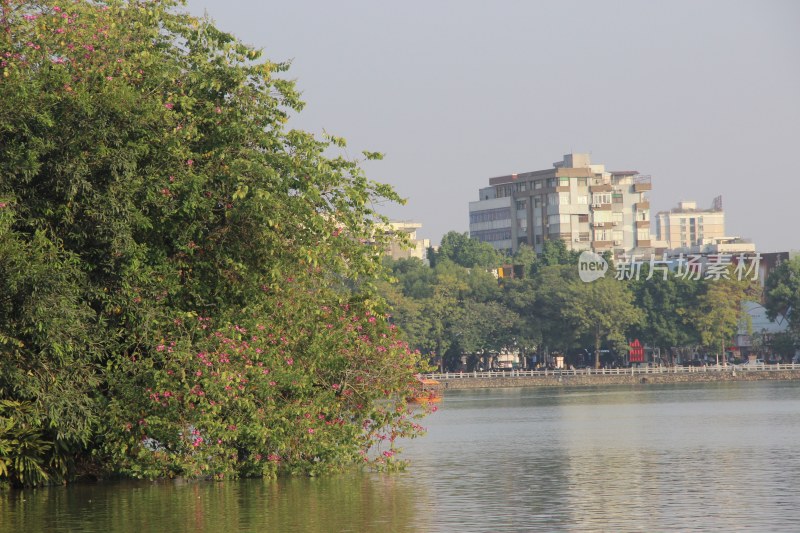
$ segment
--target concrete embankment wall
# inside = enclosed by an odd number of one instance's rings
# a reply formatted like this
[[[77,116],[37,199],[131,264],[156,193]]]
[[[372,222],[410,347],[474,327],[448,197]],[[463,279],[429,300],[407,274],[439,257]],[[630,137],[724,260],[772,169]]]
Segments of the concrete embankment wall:
[[[474,377],[447,379],[438,378],[446,390],[464,389],[521,387],[556,387],[649,384],[753,381],[766,380],[800,380],[800,370],[782,370],[780,371],[756,371],[677,373],[668,373],[605,375],[563,375],[555,374],[544,376],[518,376],[482,378]]]

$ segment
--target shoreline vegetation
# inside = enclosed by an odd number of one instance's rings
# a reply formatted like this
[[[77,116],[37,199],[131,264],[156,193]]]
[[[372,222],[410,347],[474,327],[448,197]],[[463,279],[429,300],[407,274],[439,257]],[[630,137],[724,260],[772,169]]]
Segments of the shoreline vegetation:
[[[745,276],[731,264],[705,271],[677,268],[673,271],[651,271],[649,262],[640,264],[635,274],[628,275],[626,264],[606,255],[609,273],[590,283],[579,278],[579,251],[569,249],[562,240],[546,240],[540,254],[522,244],[513,255],[504,255],[485,243],[452,231],[444,236],[439,250],[429,250],[429,265],[417,258],[384,260],[394,279],[379,286],[392,308],[392,321],[400,327],[412,347],[431,355],[431,362],[442,372],[483,370],[511,364],[516,368],[555,366],[555,355],[568,367],[615,367],[637,362],[628,353],[637,340],[639,361],[670,366],[680,364],[702,365],[709,361],[747,362],[748,357],[789,364],[800,351],[800,314],[791,311],[800,307],[800,256],[782,262],[770,271],[765,281],[755,269]],[[783,325],[772,331],[754,330],[747,308],[761,305],[767,318]],[[750,338],[741,347],[735,343],[745,332]]]
[[[394,441],[424,433],[416,420],[425,413],[406,404],[425,362],[402,338],[374,284],[384,275],[379,251],[389,243],[382,230],[387,221],[373,206],[403,201],[390,186],[368,180],[361,165],[382,155],[370,151],[351,159],[340,136],[313,134],[291,128],[289,119],[305,106],[293,81],[284,77],[289,63],[275,63],[212,23],[181,12],[181,0],[116,2],[0,0],[0,484],[29,487],[102,477],[219,479],[325,474],[358,465],[390,470],[404,467]]]

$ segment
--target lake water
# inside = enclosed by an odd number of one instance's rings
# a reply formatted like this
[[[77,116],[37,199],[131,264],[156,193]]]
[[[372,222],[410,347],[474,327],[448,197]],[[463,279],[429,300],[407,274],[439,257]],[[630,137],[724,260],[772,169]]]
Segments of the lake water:
[[[749,382],[683,386],[645,385],[632,387],[448,391],[438,412],[427,418],[428,436],[406,443],[406,457],[414,461],[409,471],[399,474],[365,474],[316,479],[288,479],[275,482],[113,483],[88,484],[0,494],[0,531],[126,532],[169,531],[379,532],[410,531],[800,531],[800,382]]]

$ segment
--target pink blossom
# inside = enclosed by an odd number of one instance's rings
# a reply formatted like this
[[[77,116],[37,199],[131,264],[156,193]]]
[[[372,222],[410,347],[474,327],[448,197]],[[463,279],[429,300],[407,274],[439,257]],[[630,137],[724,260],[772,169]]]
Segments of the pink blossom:
[[[170,110],[172,110],[174,106],[174,104],[169,102],[167,103],[165,103],[165,107]]]
[[[308,433],[310,434],[314,434],[315,430],[312,428],[308,428]]]
[[[189,166],[193,166],[194,161],[192,160],[194,159],[188,159],[186,162],[187,165]]]

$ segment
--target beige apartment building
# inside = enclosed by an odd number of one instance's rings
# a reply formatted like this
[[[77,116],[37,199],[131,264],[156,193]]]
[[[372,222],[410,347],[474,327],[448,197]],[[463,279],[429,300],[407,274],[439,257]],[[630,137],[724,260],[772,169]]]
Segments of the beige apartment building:
[[[725,239],[725,217],[720,196],[714,199],[711,209],[698,209],[695,201],[683,201],[674,209],[657,213],[656,218],[656,233],[658,241],[663,241],[668,249],[677,249],[690,248]]]
[[[650,228],[650,206],[647,194],[652,188],[650,176],[644,176],[635,171],[606,171],[604,164],[592,164],[590,154],[572,153],[564,156],[562,161],[553,164],[553,168],[490,178],[488,187],[479,189],[479,199],[469,204],[470,237],[492,244],[499,251],[514,252],[521,244],[528,244],[540,253],[546,240],[560,239],[572,250],[610,251],[616,255],[627,253],[648,253],[652,251]]]
[[[406,221],[392,221],[384,228],[384,232],[389,235],[405,235],[408,244],[406,245],[393,238],[384,253],[394,259],[418,258],[427,263],[427,250],[431,245],[429,239],[417,238],[417,231],[422,227],[421,223]]]

